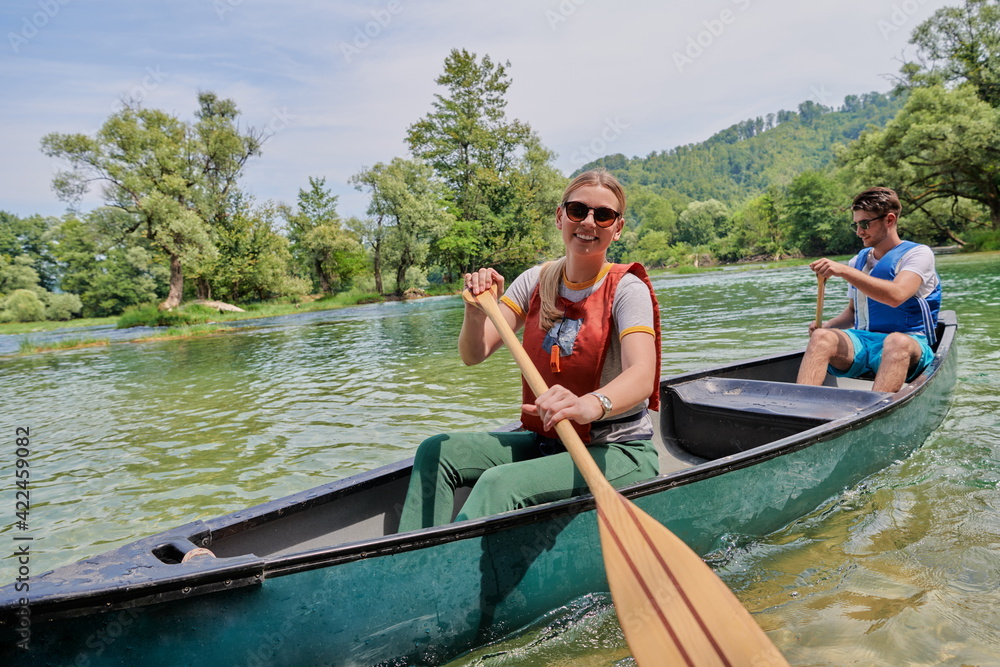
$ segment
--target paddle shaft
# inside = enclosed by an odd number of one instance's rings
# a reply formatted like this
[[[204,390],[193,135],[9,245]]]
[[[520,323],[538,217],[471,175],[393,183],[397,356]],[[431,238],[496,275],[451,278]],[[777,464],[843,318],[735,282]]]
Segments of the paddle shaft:
[[[493,323],[504,343],[514,358],[530,388],[535,395],[539,396],[548,390],[547,385],[515,334],[502,315],[492,292],[485,292],[474,298]],[[586,446],[573,426],[568,420],[561,420],[555,427],[556,432],[577,466],[591,491],[596,497],[600,491],[601,495],[616,493],[587,450]]]
[[[825,285],[827,278],[824,276],[817,275],[818,285],[817,303],[815,324],[817,329],[822,326],[822,317],[825,289]]]

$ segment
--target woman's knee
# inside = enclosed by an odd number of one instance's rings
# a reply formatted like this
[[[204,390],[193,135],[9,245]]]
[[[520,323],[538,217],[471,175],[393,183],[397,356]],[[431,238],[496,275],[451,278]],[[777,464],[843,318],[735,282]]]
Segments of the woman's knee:
[[[430,437],[421,442],[415,453],[415,466],[432,461],[436,462],[440,460],[442,452],[442,446],[445,441],[446,436],[442,434]]]
[[[479,518],[519,508],[522,504],[517,501],[517,490],[513,487],[514,480],[499,467],[486,470],[473,486],[470,494],[456,520]]]
[[[432,436],[427,438],[419,445],[415,454],[415,463],[453,461],[467,449],[467,445],[460,442],[450,434],[445,433]]]

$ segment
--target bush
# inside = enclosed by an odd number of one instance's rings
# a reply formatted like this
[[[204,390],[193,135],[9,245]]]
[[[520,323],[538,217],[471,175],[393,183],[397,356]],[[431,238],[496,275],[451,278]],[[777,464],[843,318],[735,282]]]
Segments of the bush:
[[[973,233],[968,236],[966,245],[962,249],[963,252],[972,252],[995,251],[1000,250],[1000,231],[990,230],[981,230]]]
[[[46,319],[56,321],[64,321],[72,319],[73,316],[80,314],[83,306],[81,300],[76,294],[64,293],[52,294],[48,297],[48,304],[45,310],[45,315]]]
[[[23,289],[16,289],[0,303],[0,322],[32,322],[45,320],[45,306],[33,290]]]

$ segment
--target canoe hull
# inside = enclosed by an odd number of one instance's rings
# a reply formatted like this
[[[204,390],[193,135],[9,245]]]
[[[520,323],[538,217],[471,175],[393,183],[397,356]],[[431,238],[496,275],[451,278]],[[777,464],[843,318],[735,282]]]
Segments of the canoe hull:
[[[251,584],[207,594],[155,604],[155,596],[145,598],[143,606],[115,605],[110,612],[33,621],[28,653],[17,649],[16,625],[6,616],[0,628],[0,664],[131,665],[223,664],[244,665],[395,665],[438,664],[503,636],[586,594],[607,591],[593,502],[576,500],[524,511],[499,529],[490,519],[431,530],[429,534],[346,556],[335,549],[290,561],[277,557],[263,564],[263,576]],[[744,456],[725,457],[631,487],[627,494],[645,511],[659,520],[701,555],[767,536],[917,449],[945,416],[956,367],[955,353],[941,358],[932,384],[862,418],[817,427],[758,448]]]

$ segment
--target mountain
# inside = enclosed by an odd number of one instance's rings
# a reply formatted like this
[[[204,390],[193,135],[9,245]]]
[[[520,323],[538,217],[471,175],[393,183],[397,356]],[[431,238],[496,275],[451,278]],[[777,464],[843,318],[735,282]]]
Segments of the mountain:
[[[584,166],[581,170],[602,166],[612,171],[627,186],[645,185],[668,200],[683,201],[717,199],[732,206],[759,194],[772,184],[785,185],[801,172],[823,170],[835,160],[833,146],[855,140],[867,128],[884,126],[902,107],[906,97],[873,92],[868,94],[847,96],[842,107],[836,109],[809,101],[800,104],[797,112],[783,110],[766,116],[745,120],[719,132],[703,142],[652,153],[645,157],[628,158],[621,154],[610,155]]]

